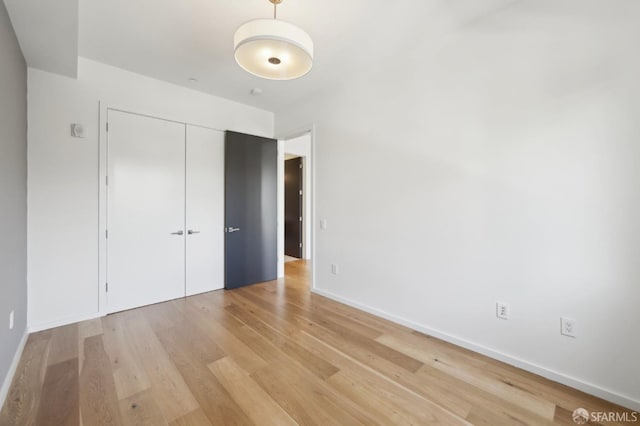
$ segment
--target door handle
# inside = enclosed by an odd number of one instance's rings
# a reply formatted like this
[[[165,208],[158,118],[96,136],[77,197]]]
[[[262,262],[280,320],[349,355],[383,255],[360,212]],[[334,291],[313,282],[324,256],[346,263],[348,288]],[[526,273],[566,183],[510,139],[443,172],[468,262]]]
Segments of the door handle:
[[[187,233],[189,235],[195,234],[199,234],[200,232],[201,231],[193,230],[188,230]]]
[[[228,233],[232,233],[235,232],[240,231],[240,228],[228,227],[227,230]]]
[[[172,234],[170,235],[182,235],[185,233],[181,230],[178,231],[170,233]]]

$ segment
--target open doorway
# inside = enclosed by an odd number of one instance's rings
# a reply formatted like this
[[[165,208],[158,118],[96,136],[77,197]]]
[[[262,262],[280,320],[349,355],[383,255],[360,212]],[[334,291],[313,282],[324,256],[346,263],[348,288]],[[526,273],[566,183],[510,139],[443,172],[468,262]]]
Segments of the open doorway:
[[[312,143],[310,131],[280,141],[280,157],[282,174],[281,181],[281,233],[280,255],[283,260],[283,264],[289,264],[295,261],[310,261],[312,257],[312,169]]]

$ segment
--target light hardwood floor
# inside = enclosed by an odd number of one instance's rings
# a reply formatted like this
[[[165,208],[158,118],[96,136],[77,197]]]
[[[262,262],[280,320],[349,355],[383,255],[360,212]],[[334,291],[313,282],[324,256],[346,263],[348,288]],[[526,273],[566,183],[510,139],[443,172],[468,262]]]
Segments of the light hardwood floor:
[[[589,410],[624,412],[622,408],[526,372],[308,292],[308,266],[305,261],[287,262],[285,279],[229,291],[218,291],[132,310],[30,335],[0,417],[0,425],[189,425],[273,424],[362,425],[456,424],[511,425],[574,424],[570,414],[579,406]]]

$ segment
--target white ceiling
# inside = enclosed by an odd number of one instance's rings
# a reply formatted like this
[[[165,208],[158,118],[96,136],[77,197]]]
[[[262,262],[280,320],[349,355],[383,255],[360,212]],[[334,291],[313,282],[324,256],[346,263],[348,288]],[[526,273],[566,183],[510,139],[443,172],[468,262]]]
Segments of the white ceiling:
[[[426,6],[437,2],[426,0],[391,2],[364,0],[285,0],[278,8],[278,18],[294,23],[304,29],[312,36],[315,46],[315,66],[309,74],[295,81],[277,82],[260,79],[245,72],[236,64],[233,55],[233,36],[236,28],[248,20],[272,16],[272,4],[265,0],[112,0],[106,1],[80,0],[80,37],[79,52],[82,56],[168,81],[267,109],[276,110],[340,79],[343,73],[356,70],[362,72],[354,65],[360,55],[382,55],[383,61],[393,51],[395,40],[412,26],[419,25],[427,10]],[[263,89],[263,93],[256,98],[248,92],[256,87]],[[486,0],[469,0],[468,3],[494,3]],[[195,85],[188,82],[190,76],[199,79]]]
[[[75,78],[77,74],[78,52],[78,0],[57,0],[53,1],[31,0],[4,0],[8,12],[22,51],[29,66]]]
[[[69,69],[77,55],[156,78],[273,111],[277,111],[294,102],[303,100],[312,94],[361,74],[375,72],[377,68],[392,65],[399,55],[415,52],[414,46],[432,40],[435,46],[440,39],[455,30],[507,8],[515,12],[543,4],[569,7],[571,13],[585,8],[586,4],[602,9],[610,2],[603,0],[567,0],[562,2],[539,0],[321,0],[285,0],[278,8],[278,17],[296,24],[306,30],[315,41],[315,68],[307,75],[295,81],[267,81],[248,74],[237,65],[233,57],[233,35],[237,27],[248,20],[272,16],[272,5],[266,0],[107,0],[5,0],[29,66],[73,76]],[[251,88],[261,88],[264,92],[258,96],[250,96]],[[75,3],[79,9],[77,13],[69,10]],[[188,82],[191,77],[198,79],[196,83]]]

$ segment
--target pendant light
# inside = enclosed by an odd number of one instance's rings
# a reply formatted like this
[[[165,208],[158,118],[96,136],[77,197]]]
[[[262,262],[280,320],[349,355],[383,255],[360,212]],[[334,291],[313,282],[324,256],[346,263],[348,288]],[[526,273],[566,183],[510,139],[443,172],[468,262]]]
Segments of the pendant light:
[[[250,21],[240,26],[235,33],[234,42],[235,59],[242,68],[252,74],[262,78],[274,80],[290,80],[304,76],[311,70],[313,62],[313,42],[310,36],[303,30],[293,24],[276,19],[276,7],[284,0],[267,0],[274,5],[274,19],[258,19]]]

